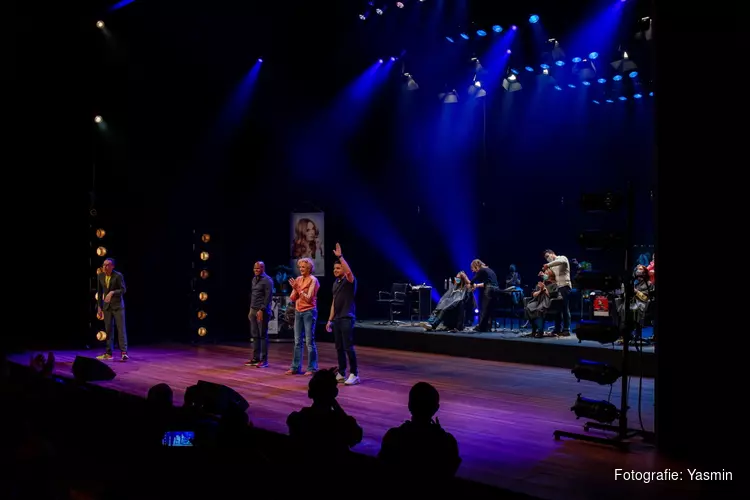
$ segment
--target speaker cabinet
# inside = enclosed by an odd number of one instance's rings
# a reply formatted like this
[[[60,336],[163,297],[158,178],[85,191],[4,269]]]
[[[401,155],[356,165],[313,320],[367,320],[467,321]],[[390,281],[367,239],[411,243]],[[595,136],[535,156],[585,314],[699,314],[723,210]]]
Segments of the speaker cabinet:
[[[114,379],[116,375],[113,369],[103,362],[94,358],[90,358],[81,356],[76,356],[72,369],[74,376],[77,380],[85,382],[100,381],[108,381]]]

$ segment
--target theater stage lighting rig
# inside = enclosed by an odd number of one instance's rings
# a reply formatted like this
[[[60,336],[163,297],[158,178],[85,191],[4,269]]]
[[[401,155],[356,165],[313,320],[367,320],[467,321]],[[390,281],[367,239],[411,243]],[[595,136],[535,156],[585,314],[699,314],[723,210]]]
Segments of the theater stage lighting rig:
[[[582,321],[575,332],[579,340],[593,340],[605,344],[613,343],[621,336],[623,340],[621,365],[619,371],[614,368],[587,362],[579,362],[572,372],[579,380],[587,380],[602,384],[616,381],[618,374],[621,381],[621,399],[619,409],[608,401],[600,401],[584,398],[580,393],[571,409],[578,418],[591,419],[583,425],[584,433],[594,429],[616,433],[610,437],[602,437],[559,430],[554,431],[554,439],[569,438],[627,449],[632,438],[640,437],[644,442],[655,443],[655,433],[642,429],[633,429],[628,427],[629,366],[630,342],[634,328],[634,318],[629,306],[634,294],[630,269],[635,198],[632,184],[628,183],[625,199],[612,194],[600,196],[583,196],[582,209],[587,212],[596,213],[619,211],[623,205],[626,211],[626,230],[624,235],[607,232],[595,235],[591,232],[582,233],[580,239],[584,247],[595,249],[624,249],[625,268],[621,276],[598,273],[581,273],[577,278],[579,288],[584,283],[594,289],[612,291],[623,288],[624,317],[620,320],[616,307],[604,321]]]
[[[190,283],[191,289],[191,330],[198,335],[197,342],[208,334],[209,319],[208,302],[211,298],[210,290],[211,274],[208,264],[212,256],[209,250],[212,239],[211,233],[194,229],[192,233],[192,258]],[[211,338],[215,341],[215,337]]]

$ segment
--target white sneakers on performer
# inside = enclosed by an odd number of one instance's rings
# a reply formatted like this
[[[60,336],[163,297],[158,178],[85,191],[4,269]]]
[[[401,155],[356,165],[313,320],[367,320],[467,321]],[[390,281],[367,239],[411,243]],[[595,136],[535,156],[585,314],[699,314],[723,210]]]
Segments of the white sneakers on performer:
[[[337,373],[336,378],[337,382],[342,383],[346,380],[346,377],[340,373]]]
[[[357,375],[351,374],[350,374],[348,378],[345,380],[344,384],[347,385],[355,385],[360,384],[360,379]]]

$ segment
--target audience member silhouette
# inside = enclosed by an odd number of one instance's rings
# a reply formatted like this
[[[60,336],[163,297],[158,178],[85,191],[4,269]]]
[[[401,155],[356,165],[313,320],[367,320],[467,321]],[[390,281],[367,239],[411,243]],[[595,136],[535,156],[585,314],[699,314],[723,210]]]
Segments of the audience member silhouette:
[[[336,400],[338,393],[338,386],[336,378],[336,369],[316,371],[309,383],[308,390],[308,396],[312,401],[312,405],[291,413],[287,419],[287,424],[293,447],[307,456],[314,454],[318,456],[323,455],[327,458],[336,459],[345,457],[351,448],[362,441],[363,431],[354,418],[346,414]]]
[[[461,462],[456,439],[442,428],[437,417],[433,418],[439,408],[439,392],[427,382],[420,382],[411,387],[408,406],[412,419],[398,427],[390,429],[383,438],[378,457],[389,472],[399,475],[407,474],[415,486],[428,479],[431,482],[450,479],[456,474]]]

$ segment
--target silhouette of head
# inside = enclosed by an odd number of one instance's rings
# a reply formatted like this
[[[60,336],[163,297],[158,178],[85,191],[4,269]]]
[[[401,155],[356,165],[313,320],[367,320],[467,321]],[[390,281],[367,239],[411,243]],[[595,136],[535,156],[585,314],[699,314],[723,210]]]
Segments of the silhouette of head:
[[[152,404],[161,407],[171,407],[173,404],[173,392],[170,386],[165,383],[160,383],[150,388],[147,395],[147,401]]]
[[[410,412],[415,420],[427,420],[431,419],[439,409],[439,393],[431,384],[424,382],[417,382],[411,389],[409,393],[409,400],[408,407]]]
[[[309,382],[308,391],[308,396],[313,402],[326,404],[335,400],[338,394],[338,387],[335,370],[321,370],[315,373]]]

